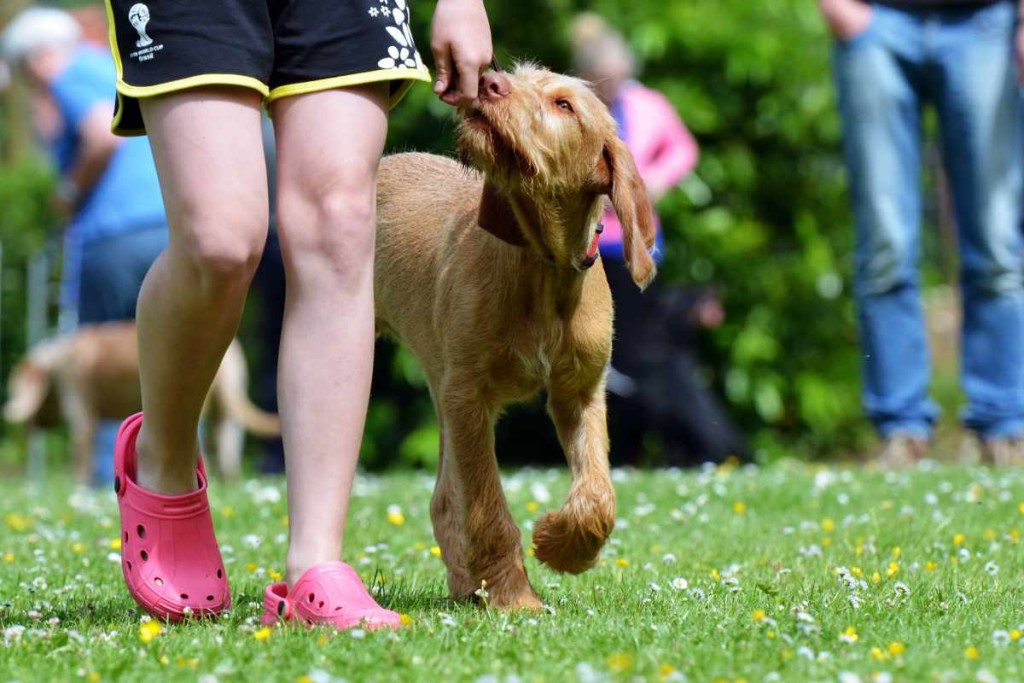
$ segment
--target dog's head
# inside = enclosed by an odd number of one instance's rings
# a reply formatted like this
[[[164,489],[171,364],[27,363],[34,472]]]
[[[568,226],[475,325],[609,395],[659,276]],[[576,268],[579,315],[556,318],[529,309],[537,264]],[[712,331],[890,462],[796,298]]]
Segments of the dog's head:
[[[533,215],[512,217],[504,210],[504,220],[516,220],[526,231],[525,239],[544,249],[553,260],[579,268],[586,265],[603,205],[602,195],[608,195],[624,227],[624,254],[634,281],[643,289],[654,277],[656,268],[649,251],[656,237],[653,211],[643,182],[627,147],[618,137],[616,124],[608,110],[584,81],[530,66],[519,66],[513,73],[487,74],[481,81],[481,96],[472,106],[463,108],[458,137],[460,154],[487,176],[487,192],[500,194],[499,198],[485,196],[480,221],[502,221],[500,199],[506,199],[520,214],[523,206],[529,207]],[[561,227],[560,234],[529,234],[530,223]]]
[[[6,421],[13,424],[27,424],[44,428],[50,428],[59,425],[61,420],[57,393],[53,390],[52,373],[64,350],[64,346],[56,340],[50,340],[42,343],[33,348],[29,354],[16,365],[8,379],[8,398],[3,407],[3,416]]]

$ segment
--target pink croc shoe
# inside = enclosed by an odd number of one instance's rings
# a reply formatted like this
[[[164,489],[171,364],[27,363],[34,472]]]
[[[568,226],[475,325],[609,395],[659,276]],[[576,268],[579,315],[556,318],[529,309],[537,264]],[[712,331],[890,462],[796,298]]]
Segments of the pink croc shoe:
[[[230,591],[218,545],[214,533],[207,493],[207,478],[201,458],[198,467],[199,490],[184,495],[166,496],[142,488],[135,483],[136,440],[142,423],[142,412],[125,419],[118,433],[115,447],[114,486],[120,510],[122,531],[122,569],[129,593],[145,611],[157,618],[178,621],[188,615],[201,616],[214,615],[230,607]]]
[[[295,621],[309,625],[331,625],[340,630],[361,626],[368,629],[389,628],[399,628],[401,621],[399,615],[380,606],[369,593],[355,570],[343,562],[337,561],[316,565],[304,572],[290,593],[286,583],[273,583],[266,588],[264,600],[264,612],[261,620],[263,625],[269,626],[279,621]]]

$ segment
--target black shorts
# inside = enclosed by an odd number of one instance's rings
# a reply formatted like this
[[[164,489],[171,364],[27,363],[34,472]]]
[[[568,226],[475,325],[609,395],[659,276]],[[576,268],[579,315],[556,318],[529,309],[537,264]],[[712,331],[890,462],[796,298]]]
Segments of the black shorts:
[[[111,45],[117,68],[117,98],[112,129],[121,136],[146,134],[138,100],[200,86],[231,85],[255,89],[269,102],[282,97],[375,82],[391,81],[391,103],[395,105],[415,80],[430,82],[430,75],[417,52],[410,29],[407,0],[144,0],[106,0]]]

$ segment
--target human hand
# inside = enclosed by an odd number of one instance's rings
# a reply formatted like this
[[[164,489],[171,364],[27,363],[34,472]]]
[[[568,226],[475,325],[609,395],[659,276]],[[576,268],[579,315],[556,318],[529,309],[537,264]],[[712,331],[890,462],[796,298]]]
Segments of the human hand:
[[[869,4],[856,0],[819,0],[819,7],[834,37],[842,41],[850,40],[867,29],[871,21],[873,10]]]
[[[479,78],[492,60],[492,44],[490,28],[483,0],[439,0],[433,16],[431,32],[432,36],[431,48],[434,56],[436,73],[434,90],[444,102],[450,105],[465,104],[477,99]]]

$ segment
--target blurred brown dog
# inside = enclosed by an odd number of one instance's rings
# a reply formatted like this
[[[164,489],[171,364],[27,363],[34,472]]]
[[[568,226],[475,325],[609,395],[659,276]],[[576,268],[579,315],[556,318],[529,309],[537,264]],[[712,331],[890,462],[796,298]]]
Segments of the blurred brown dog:
[[[8,399],[3,409],[4,418],[11,423],[46,429],[65,423],[70,427],[73,467],[77,481],[88,482],[94,432],[98,422],[105,419],[121,419],[141,409],[136,328],[131,322],[83,326],[72,334],[48,339],[34,346],[13,370],[8,382]],[[241,345],[235,339],[229,348],[214,381],[203,412],[212,413],[218,470],[227,480],[236,480],[240,475],[245,430],[258,436],[271,437],[281,433],[278,416],[263,412],[247,398],[248,373]]]
[[[520,533],[503,496],[494,446],[494,426],[504,406],[547,389],[549,410],[574,478],[564,507],[537,520],[533,537],[536,557],[558,571],[579,573],[593,565],[614,524],[617,504],[609,473],[604,385],[612,347],[613,309],[607,281],[596,252],[604,195],[609,195],[624,225],[626,261],[635,283],[643,289],[656,275],[650,252],[655,236],[651,204],[629,151],[618,138],[615,121],[585,82],[523,65],[512,74],[487,73],[481,80],[481,96],[475,107],[463,111],[458,134],[460,151],[482,174],[445,157],[405,153],[383,159],[380,167],[375,291],[378,332],[393,334],[411,349],[425,369],[441,429],[441,463],[431,507],[433,527],[447,567],[451,597],[466,600],[483,586],[492,605],[509,608],[539,608],[543,605],[528,581],[523,562]]]

